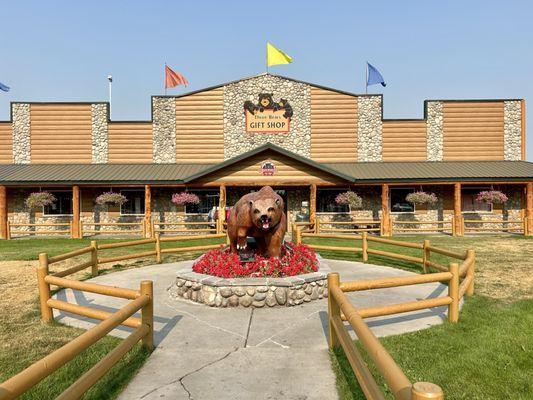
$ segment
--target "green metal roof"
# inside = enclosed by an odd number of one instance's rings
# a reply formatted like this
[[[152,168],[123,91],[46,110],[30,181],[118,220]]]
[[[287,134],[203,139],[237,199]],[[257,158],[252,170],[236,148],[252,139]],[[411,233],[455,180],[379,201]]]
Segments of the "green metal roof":
[[[533,181],[533,163],[524,161],[456,161],[434,162],[380,162],[348,163],[328,163],[322,164],[284,149],[271,143],[267,143],[248,152],[217,164],[44,164],[16,164],[0,165],[0,184],[13,185],[70,184],[181,184],[192,183],[200,178],[262,152],[270,150],[292,158],[310,167],[314,167],[350,182],[357,183],[405,182],[432,182],[458,180],[465,182],[472,181]]]

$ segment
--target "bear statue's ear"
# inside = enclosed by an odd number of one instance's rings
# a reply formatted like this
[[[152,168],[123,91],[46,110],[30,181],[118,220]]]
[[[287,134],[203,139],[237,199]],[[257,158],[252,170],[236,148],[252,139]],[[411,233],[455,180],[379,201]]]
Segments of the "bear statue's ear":
[[[276,198],[275,203],[279,206],[281,203],[281,199],[280,198]]]
[[[249,201],[250,208],[251,207],[253,206],[253,201]]]

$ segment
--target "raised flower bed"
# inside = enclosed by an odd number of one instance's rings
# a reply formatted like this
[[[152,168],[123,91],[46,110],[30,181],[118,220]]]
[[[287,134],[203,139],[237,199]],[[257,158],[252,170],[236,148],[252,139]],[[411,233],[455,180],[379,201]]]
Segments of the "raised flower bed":
[[[241,262],[237,254],[232,254],[225,248],[211,250],[194,261],[191,266],[178,272],[176,283],[173,292],[175,296],[214,307],[265,307],[293,306],[327,297],[327,286],[326,281],[329,268],[320,257],[305,245],[296,246],[289,244],[288,248],[279,259],[256,256],[254,261],[246,262]]]

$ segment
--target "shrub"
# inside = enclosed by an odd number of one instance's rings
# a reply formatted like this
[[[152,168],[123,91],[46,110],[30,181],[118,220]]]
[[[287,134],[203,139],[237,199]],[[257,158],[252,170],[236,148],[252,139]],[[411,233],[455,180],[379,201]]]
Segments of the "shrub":
[[[200,200],[198,196],[195,194],[191,193],[184,191],[186,192],[174,193],[172,196],[172,200],[171,198],[172,203],[173,203],[177,205],[194,204],[198,204]]]
[[[122,194],[109,191],[110,192],[105,192],[99,195],[95,200],[96,203],[100,205],[110,204],[121,205],[128,201],[126,197]]]
[[[352,191],[348,191],[346,192],[340,193],[336,196],[335,201],[338,204],[343,205],[347,205],[352,209],[357,209],[362,207],[362,198],[356,193]]]
[[[34,209],[50,205],[57,201],[56,197],[52,194],[46,191],[39,192],[33,192],[26,198],[25,202],[26,206],[30,209]]]
[[[415,204],[433,204],[437,203],[438,199],[435,193],[429,193],[422,191],[416,191],[418,192],[413,192],[408,194],[405,199],[408,202]]]
[[[508,201],[508,198],[503,192],[495,190],[490,190],[486,191],[482,191],[478,194],[476,199],[478,202],[482,202],[494,204],[502,204]]]
[[[318,260],[315,253],[307,246],[302,244],[294,245],[289,243],[284,248],[284,254],[280,258],[256,256],[255,261],[243,263],[241,262],[238,254],[230,253],[229,250],[224,248],[211,250],[204,254],[193,266],[194,272],[226,278],[247,277],[276,277],[291,276],[318,271]]]

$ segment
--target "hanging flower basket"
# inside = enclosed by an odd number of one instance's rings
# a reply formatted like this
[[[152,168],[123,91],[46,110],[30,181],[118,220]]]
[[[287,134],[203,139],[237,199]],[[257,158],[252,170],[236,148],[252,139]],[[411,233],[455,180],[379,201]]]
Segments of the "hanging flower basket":
[[[481,202],[493,204],[502,204],[508,201],[508,197],[503,193],[501,191],[493,190],[490,190],[486,191],[481,191],[477,196],[476,201]]]
[[[198,196],[195,194],[187,192],[181,192],[179,193],[174,193],[171,200],[174,204],[178,205],[195,204],[199,204],[200,200]]]
[[[128,201],[126,197],[122,194],[110,191],[109,192],[105,192],[99,195],[95,200],[96,204],[101,205],[112,204],[117,205],[121,205]]]
[[[342,205],[347,205],[352,209],[357,209],[362,207],[362,198],[356,193],[352,191],[348,191],[346,192],[340,193],[336,196],[335,201],[337,204]]]
[[[34,209],[42,207],[51,205],[57,200],[54,195],[45,191],[40,192],[33,192],[26,198],[25,202],[26,206],[30,209]]]
[[[435,193],[429,193],[422,191],[416,191],[418,192],[413,192],[408,194],[405,199],[408,202],[415,204],[433,204],[437,203],[438,199]]]

